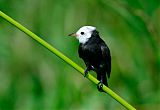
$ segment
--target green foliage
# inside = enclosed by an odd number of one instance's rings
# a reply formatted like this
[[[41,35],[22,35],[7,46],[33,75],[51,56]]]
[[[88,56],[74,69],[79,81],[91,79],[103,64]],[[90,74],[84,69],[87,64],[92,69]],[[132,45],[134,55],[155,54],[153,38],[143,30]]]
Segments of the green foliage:
[[[56,49],[48,43],[32,32],[26,28],[10,17],[1,11],[0,12],[0,17],[5,18],[3,19],[9,22],[20,30],[27,34],[28,36],[32,38],[44,47],[50,51],[58,57],[62,59],[64,61],[69,65],[71,66],[79,72],[84,76],[84,71],[86,71],[70,59],[67,57],[62,53]],[[104,85],[103,85],[102,89],[109,95],[111,96],[117,101],[125,107],[130,110],[135,110],[135,108],[129,104],[123,99],[115,93],[110,89]],[[97,85],[99,82],[96,78],[89,74],[87,74],[86,78],[87,78],[91,81],[95,83]]]
[[[80,65],[85,67],[82,61],[78,58],[77,49],[78,44],[76,40],[72,38],[66,37],[70,32],[75,31],[82,25],[92,25],[96,26],[104,40],[105,40],[111,49],[112,57],[112,72],[109,84],[112,89],[134,105],[138,109],[145,110],[156,109],[160,108],[160,86],[159,82],[160,68],[160,37],[159,39],[160,33],[159,29],[160,27],[160,12],[159,1],[153,0],[146,1],[142,0],[117,0],[113,1],[109,0],[103,1],[105,0],[93,1],[89,0],[73,1],[68,0],[60,1],[54,1],[50,0],[42,1],[35,0],[11,1],[0,0],[0,9],[10,15],[37,34],[52,44]],[[106,95],[97,92],[96,87],[79,75],[71,68],[67,64],[62,62],[49,52],[30,39],[29,39],[21,32],[9,25],[0,19],[0,100],[0,109],[10,110],[11,109],[21,109],[25,110],[32,109],[41,109],[45,110],[56,109],[112,109],[123,109],[118,103]]]

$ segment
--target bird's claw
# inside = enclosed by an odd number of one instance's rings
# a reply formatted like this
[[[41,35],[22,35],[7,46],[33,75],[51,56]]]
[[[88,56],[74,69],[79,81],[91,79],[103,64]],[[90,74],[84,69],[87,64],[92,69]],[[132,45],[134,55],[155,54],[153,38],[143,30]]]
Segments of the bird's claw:
[[[86,77],[88,73],[88,68],[86,68],[84,72],[84,77]]]
[[[97,85],[97,87],[98,91],[103,92],[104,92],[103,89],[103,83],[100,81]]]

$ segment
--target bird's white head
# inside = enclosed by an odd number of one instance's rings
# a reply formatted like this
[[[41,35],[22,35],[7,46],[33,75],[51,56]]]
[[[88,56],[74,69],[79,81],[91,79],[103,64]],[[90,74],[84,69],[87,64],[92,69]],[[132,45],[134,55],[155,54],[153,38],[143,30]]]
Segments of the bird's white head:
[[[91,36],[93,31],[96,30],[96,27],[90,26],[85,26],[81,27],[75,34],[71,34],[68,36],[74,36],[78,39],[80,43],[84,44],[88,41]]]

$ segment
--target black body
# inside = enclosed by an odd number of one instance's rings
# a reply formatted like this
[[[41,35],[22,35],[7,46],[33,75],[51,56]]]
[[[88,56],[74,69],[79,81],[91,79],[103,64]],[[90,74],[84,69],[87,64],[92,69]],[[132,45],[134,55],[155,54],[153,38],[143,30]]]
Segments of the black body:
[[[84,44],[80,44],[79,47],[78,51],[79,55],[79,57],[83,59],[85,63],[87,68],[86,70],[88,71],[92,70],[96,72],[97,74],[97,79],[101,81],[100,82],[107,86],[108,86],[106,74],[107,73],[108,78],[110,77],[111,67],[111,60],[110,51],[108,47],[105,43],[100,37],[98,33],[99,32],[95,30],[92,34],[88,41]]]

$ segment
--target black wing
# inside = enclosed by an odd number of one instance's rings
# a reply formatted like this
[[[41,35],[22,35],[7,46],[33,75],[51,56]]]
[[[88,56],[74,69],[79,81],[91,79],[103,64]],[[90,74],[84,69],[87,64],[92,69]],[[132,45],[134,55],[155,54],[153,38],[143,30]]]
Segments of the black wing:
[[[111,69],[111,58],[110,51],[106,44],[102,44],[101,47],[102,56],[104,60],[106,65],[106,69],[108,78],[110,77]]]
[[[82,44],[80,44],[78,50],[79,57],[82,58]]]

